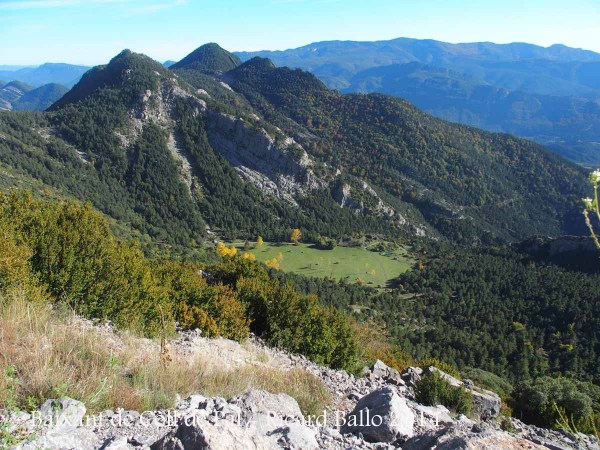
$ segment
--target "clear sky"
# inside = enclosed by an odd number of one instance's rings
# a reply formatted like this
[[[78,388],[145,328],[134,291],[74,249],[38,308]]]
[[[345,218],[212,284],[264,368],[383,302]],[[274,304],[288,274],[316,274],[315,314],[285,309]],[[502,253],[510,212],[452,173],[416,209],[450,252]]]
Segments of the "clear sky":
[[[216,42],[230,51],[292,48],[323,40],[379,40],[400,37],[429,38],[451,42],[493,41],[498,43],[527,42],[545,46],[558,43],[600,52],[600,0],[297,0],[0,0],[0,64],[39,64],[45,62],[66,62],[92,65],[104,63],[124,48],[144,53],[160,61],[169,59],[178,60],[203,43]]]

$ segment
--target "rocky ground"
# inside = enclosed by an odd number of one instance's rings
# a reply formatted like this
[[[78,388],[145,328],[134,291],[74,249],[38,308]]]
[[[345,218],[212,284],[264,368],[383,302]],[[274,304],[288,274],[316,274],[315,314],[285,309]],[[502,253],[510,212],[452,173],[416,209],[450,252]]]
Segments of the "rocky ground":
[[[599,441],[592,437],[536,428],[511,419],[513,433],[502,430],[495,417],[499,414],[500,400],[495,394],[464,384],[474,395],[475,414],[472,418],[452,414],[442,406],[424,406],[415,402],[414,387],[423,372],[418,368],[410,368],[401,373],[378,362],[361,377],[319,366],[300,356],[267,347],[260,339],[253,337],[244,344],[222,339],[205,339],[197,332],[182,332],[170,345],[170,351],[191,356],[201,354],[233,370],[249,365],[266,366],[286,370],[302,368],[317,376],[331,392],[334,402],[320,417],[305,417],[294,399],[285,394],[252,390],[231,399],[203,397],[200,393],[179,401],[174,409],[141,413],[137,411],[107,411],[95,416],[86,416],[85,404],[66,398],[49,400],[34,414],[15,413],[1,417],[7,429],[21,440],[11,448],[26,450],[32,449],[179,450],[204,449],[384,449],[401,448],[405,450],[438,449],[600,449]],[[116,346],[119,341],[107,327],[105,332]],[[440,372],[453,385],[462,382]],[[140,345],[154,345],[151,341],[140,340]]]

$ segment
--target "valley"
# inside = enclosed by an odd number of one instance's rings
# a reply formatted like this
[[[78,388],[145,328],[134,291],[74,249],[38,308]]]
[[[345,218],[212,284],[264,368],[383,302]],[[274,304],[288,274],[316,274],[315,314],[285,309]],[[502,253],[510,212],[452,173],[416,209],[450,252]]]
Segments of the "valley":
[[[259,247],[252,247],[245,251],[243,243],[235,243],[239,253],[249,252],[256,256],[256,260],[262,263],[268,260],[277,259],[281,270],[285,272],[291,272],[304,276],[342,280],[348,283],[358,282],[367,286],[378,288],[385,288],[402,273],[411,269],[413,262],[405,248],[393,251],[378,251],[369,248],[337,246],[331,250],[321,250],[314,244],[265,243]]]

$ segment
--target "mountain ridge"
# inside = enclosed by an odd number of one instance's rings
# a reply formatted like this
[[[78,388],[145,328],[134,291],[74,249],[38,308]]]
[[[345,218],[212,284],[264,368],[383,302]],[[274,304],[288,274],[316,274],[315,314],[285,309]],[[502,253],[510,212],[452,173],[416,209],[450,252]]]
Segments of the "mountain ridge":
[[[279,66],[289,66],[312,71],[330,87],[345,93],[361,92],[366,93],[376,92],[403,97],[430,113],[443,119],[481,127],[491,131],[510,132],[543,144],[579,163],[600,164],[597,142],[600,142],[600,118],[596,111],[600,104],[600,53],[557,45],[546,48],[528,44],[494,44],[488,43],[450,44],[439,41],[401,38],[396,40],[369,42],[345,41],[318,42],[286,51],[237,52],[245,60],[257,56],[271,57]],[[484,95],[472,95],[473,87],[489,91]],[[407,69],[420,64],[418,71]],[[451,71],[449,76],[444,75],[443,70]]]

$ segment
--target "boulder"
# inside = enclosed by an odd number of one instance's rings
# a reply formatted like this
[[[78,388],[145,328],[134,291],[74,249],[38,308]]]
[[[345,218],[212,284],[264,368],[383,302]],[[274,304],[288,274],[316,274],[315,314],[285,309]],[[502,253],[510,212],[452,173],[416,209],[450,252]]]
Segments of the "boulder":
[[[46,449],[44,450],[74,449],[83,450],[100,448],[99,438],[88,428],[81,427],[86,411],[85,404],[67,397],[48,400],[38,410],[32,414],[31,425],[40,431],[30,435],[29,439],[14,447],[14,449],[23,450]]]
[[[491,391],[480,389],[469,389],[473,396],[473,413],[478,416],[482,420],[487,420],[495,418],[499,415],[501,406],[501,399],[499,395]]]
[[[377,380],[379,379],[391,384],[404,386],[405,384],[400,373],[395,369],[388,366],[380,360],[376,360],[376,361],[370,371],[370,375],[369,375],[372,380]]]
[[[501,404],[501,398],[494,392],[476,387],[471,380],[466,380],[470,383],[465,383],[438,369],[432,366],[427,369],[428,371],[437,373],[452,386],[457,387],[464,387],[473,397],[473,412],[481,420],[488,420],[497,417],[500,412]]]
[[[202,419],[196,419],[193,415],[185,417],[181,420],[177,429],[168,434],[150,446],[151,450],[264,450],[277,449],[280,447],[266,436],[259,435],[254,429],[242,427],[228,420],[219,420],[214,424]]]
[[[240,406],[242,417],[246,421],[251,420],[256,413],[266,413],[284,420],[296,420],[303,421],[304,417],[296,400],[286,394],[273,394],[265,391],[257,390],[253,390],[245,393],[231,400],[230,404]]]
[[[394,388],[390,387],[385,387],[372,392],[361,398],[352,412],[347,415],[341,429],[342,433],[361,433],[368,442],[393,442],[402,437],[412,437],[415,417],[412,411],[408,406],[405,399],[398,396]]]
[[[411,438],[402,445],[402,450],[428,450],[434,448],[437,450],[468,450],[491,449],[534,450],[542,450],[544,447],[537,445],[530,441],[503,431],[494,429],[487,429],[481,432],[476,433],[456,427],[448,427],[440,430],[432,430]]]
[[[98,438],[90,429],[84,428],[59,428],[57,429],[51,429],[39,436],[35,434],[32,435],[33,438],[21,443],[13,448],[13,450],[37,450],[41,449],[48,450],[61,450],[66,449],[89,450],[97,450],[100,446],[100,442]]]
[[[432,406],[427,406],[415,403],[411,405],[417,414],[417,421],[421,423],[426,419],[435,424],[443,424],[447,425],[455,423],[450,415],[450,411],[446,407],[442,405]]]
[[[422,369],[418,367],[408,367],[402,372],[401,376],[405,383],[413,388],[417,386],[420,381],[421,381]]]

